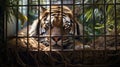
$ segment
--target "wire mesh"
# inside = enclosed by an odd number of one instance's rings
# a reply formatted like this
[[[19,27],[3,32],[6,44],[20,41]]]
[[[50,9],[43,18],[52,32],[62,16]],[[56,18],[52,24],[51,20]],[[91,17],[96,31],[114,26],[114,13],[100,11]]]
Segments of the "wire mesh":
[[[16,65],[21,66],[34,66],[50,65],[54,67],[57,65],[68,67],[71,66],[99,66],[108,66],[112,64],[112,61],[116,61],[115,62],[120,61],[119,53],[120,47],[120,41],[119,43],[120,38],[119,33],[120,35],[119,24],[119,8],[118,8],[120,5],[119,0],[100,0],[102,1],[96,0],[19,0],[14,3],[6,6],[9,7],[14,8],[17,10],[12,9],[17,13],[15,14],[16,20],[16,26],[15,37],[14,35],[11,37],[17,39],[14,41],[16,46],[15,45],[16,49],[13,51],[10,50],[10,58],[14,61],[11,61],[13,66],[15,62],[15,60],[17,60]],[[64,28],[64,22],[63,20],[65,11],[64,6],[65,6],[69,7],[72,13],[73,17],[71,18],[69,17],[71,23],[71,20],[73,25],[73,30],[74,30],[72,35],[70,34],[64,35],[66,30]],[[59,22],[59,16],[61,16],[60,20],[61,22],[61,27],[59,32],[58,31],[59,29],[55,27],[56,28],[58,33],[61,33],[61,35],[52,35],[56,30],[54,30],[53,22],[54,22],[52,17],[55,16],[53,10],[55,9],[51,6],[55,6],[57,5],[61,9],[55,10],[59,12],[57,15],[57,22]],[[64,38],[72,38],[69,40],[73,43],[73,47],[69,49],[64,48]],[[57,48],[54,52],[53,42],[54,38],[55,38],[58,37],[58,39],[61,39],[61,46],[58,45],[60,48],[61,49]],[[79,27],[82,29],[79,33],[77,32],[80,35],[76,35],[76,31],[78,28],[73,24],[76,20],[83,26]],[[43,30],[41,26],[42,26],[42,22],[45,21],[44,23],[44,24],[48,24],[46,23],[48,21],[48,17],[50,17],[49,20],[50,22],[48,23],[49,27],[48,26],[49,31]],[[6,15],[5,22],[6,35],[5,33],[6,39],[10,38],[7,33],[8,25],[8,20]],[[76,40],[81,44],[82,42],[82,49],[78,50],[76,50]],[[49,9],[47,14],[44,16],[45,12],[41,9],[44,8]],[[21,17],[23,18],[23,16],[27,16],[27,21],[22,22]],[[17,53],[15,55],[16,59],[12,59],[12,57],[11,52],[15,53],[13,52]],[[37,23],[36,27],[29,26],[33,24],[35,24],[33,23]],[[30,32],[33,27],[32,33],[36,33],[35,34],[31,36]],[[44,41],[45,40],[46,40],[45,45],[42,45]],[[44,49],[48,49],[48,51],[41,51]],[[86,45],[91,48],[86,49]],[[23,44],[25,45],[20,46],[18,45]],[[20,48],[22,47],[22,49],[18,50],[16,50]],[[25,51],[21,52],[23,48]],[[70,42],[66,45],[69,46]],[[119,60],[115,59],[116,56]],[[68,13],[67,16],[69,16],[70,15]],[[43,31],[42,33],[38,31]],[[55,46],[56,44],[58,42],[55,42]],[[80,32],[81,33],[83,34],[81,36]],[[49,35],[45,35],[49,33]],[[22,20],[25,20],[25,18],[23,19]],[[10,47],[8,50],[11,49]],[[45,20],[41,20],[42,19],[43,19]],[[19,29],[20,26],[20,31]],[[36,28],[38,29],[33,29]]]

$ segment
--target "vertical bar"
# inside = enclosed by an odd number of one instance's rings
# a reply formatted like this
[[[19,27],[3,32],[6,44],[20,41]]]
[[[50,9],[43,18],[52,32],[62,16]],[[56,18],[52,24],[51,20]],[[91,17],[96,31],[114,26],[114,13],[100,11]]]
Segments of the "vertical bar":
[[[93,35],[94,39],[92,40],[94,40],[93,45],[94,50],[95,48],[95,18],[94,9],[95,11],[94,4],[95,6],[94,0],[92,0],[93,5],[92,3],[93,6],[92,8],[93,8],[92,12],[93,16],[92,14],[93,20]]]
[[[84,12],[85,7],[84,9],[85,3],[84,5],[84,0],[82,0],[83,12],[82,11],[83,15],[83,35],[81,35],[83,39],[83,45],[85,44],[84,37],[84,31],[85,21],[84,17],[85,11]],[[84,65],[84,54],[85,56],[84,50],[84,46],[83,46],[82,57],[82,62]]]
[[[62,45],[61,43],[62,47],[61,50],[62,48],[62,52],[64,48],[63,45],[63,0],[61,0],[61,6],[62,18],[61,17],[62,23],[62,36],[61,34],[62,40]]]
[[[4,23],[5,21],[4,26],[4,41],[6,46],[8,46],[7,41],[8,43],[7,38],[7,25],[8,19],[8,15],[7,11],[3,12],[5,13],[4,18]],[[8,60],[7,58],[8,62],[9,62],[11,58],[9,60],[9,55],[7,53],[7,56]],[[5,4],[6,7],[9,8],[8,5]],[[11,62],[10,61],[10,63],[11,63]]]
[[[76,18],[75,17],[75,9],[76,3],[75,5],[75,0],[72,0],[73,4],[72,8],[73,6],[73,23],[74,21],[73,26],[74,27],[73,30],[74,30],[73,33],[72,37],[73,39],[73,46],[72,51],[73,49],[72,53],[73,51],[73,58],[75,58],[77,56],[76,53],[79,53],[75,51],[75,24],[77,27],[77,22],[75,22]],[[78,34],[77,38],[79,36]],[[71,7],[71,6],[70,5],[70,7]],[[71,39],[71,36],[70,37]]]
[[[106,30],[107,32],[106,27],[106,0],[104,0],[104,35],[103,33],[104,37],[104,43],[105,41],[104,45],[105,43],[104,48],[104,53],[103,51],[104,57],[104,63],[107,59],[107,53],[106,46],[107,48],[106,39]]]
[[[92,12],[93,16],[92,14],[93,20],[93,37],[94,37],[93,41],[94,39],[93,44],[93,48],[96,49],[95,46],[95,35],[96,37],[95,32],[95,22],[96,24],[95,20],[95,16],[94,12],[95,8],[94,6],[95,4],[94,0],[92,0],[92,6],[93,4],[92,9],[93,7]],[[94,53],[98,51],[93,51],[93,56],[94,56],[93,60],[94,58],[93,63],[96,64],[95,62],[96,62],[95,58],[96,60],[96,55],[95,57],[96,54]]]
[[[34,7],[38,7],[38,11],[37,9],[38,13],[38,19],[37,17],[38,21],[38,24],[41,25],[39,24],[40,22],[40,0],[36,0],[38,3],[38,5]],[[40,26],[39,26],[38,27],[37,33],[38,31],[37,35],[38,33],[37,39],[38,37],[38,55],[39,53],[39,47],[40,43],[39,45],[40,36],[39,34],[40,34],[39,30],[40,32]],[[35,6],[37,4],[36,2]]]
[[[18,26],[19,28],[18,21],[18,17],[19,13],[18,15],[19,11],[19,1],[17,1],[17,4],[16,9],[17,7],[16,16],[17,21],[16,26],[16,48],[17,50],[18,40]]]
[[[28,53],[29,45],[29,12],[30,8],[29,10],[30,6],[30,0],[27,0],[27,14],[28,18],[27,23],[27,51]]]
[[[5,24],[6,23],[5,20],[6,18],[5,18],[5,11],[2,9],[2,15],[1,16],[4,16],[2,18],[0,18],[0,20],[2,20],[2,31],[1,32],[4,32],[2,34],[3,41],[2,44],[5,44],[7,46],[7,44],[4,43],[7,43],[7,42],[5,42]],[[6,8],[6,5],[5,5]],[[3,8],[3,7],[2,8]]]
[[[8,22],[7,24],[8,20],[8,14],[6,10],[5,12],[5,39],[6,43],[5,43],[7,46],[7,30],[8,32],[7,27]],[[7,5],[6,5],[7,7],[9,6]]]
[[[0,56],[3,57],[5,59],[7,59],[7,55],[6,57],[7,54],[5,54],[7,53],[3,54],[2,53],[6,52],[6,51],[5,47],[6,49],[7,43],[6,41],[5,43],[5,28],[4,30],[5,26],[4,26],[6,22],[5,21],[5,13],[3,5],[2,7],[0,6],[1,9],[0,10],[1,13],[0,14],[1,18],[0,16],[0,25],[1,23],[0,32],[0,36],[1,34],[0,41],[0,46],[1,44],[0,48],[3,49],[3,51],[0,51],[0,55],[1,54],[3,55]],[[7,1],[3,1],[0,3],[5,4],[3,3]],[[6,5],[5,6],[6,8]],[[3,48],[1,48],[1,47],[2,47]],[[2,59],[3,58],[1,58],[1,59]],[[7,60],[5,60],[5,61],[6,61]],[[8,63],[8,60],[7,61]]]
[[[85,32],[84,34],[85,27],[84,29],[85,25],[85,17],[84,19],[85,15],[84,17],[85,10],[84,12],[85,7],[84,9],[85,3],[84,5],[84,0],[82,1],[83,3],[82,2],[83,10],[83,36],[82,34],[83,42],[83,50],[86,48],[84,47],[85,43],[84,37],[86,36],[84,36]]]
[[[41,13],[39,12],[41,11],[40,8],[41,7],[40,4],[40,0],[36,0],[37,3],[38,1],[38,5],[35,7],[38,7],[38,19],[37,17],[38,21],[38,26],[37,24],[38,28],[37,32],[38,30],[38,55],[38,57],[40,53],[39,52],[40,52],[39,49],[41,49],[39,42],[40,40],[40,32],[39,31],[41,31],[41,29],[40,25],[41,27],[40,22],[41,22],[40,17]],[[40,67],[40,64],[37,62],[38,67]],[[38,60],[37,59],[37,61],[38,61]]]
[[[51,0],[49,0],[50,2],[50,6],[49,4],[50,8],[50,53],[52,49],[51,44]]]
[[[73,39],[73,51],[75,51],[75,23],[74,25],[74,29],[72,37]],[[75,22],[75,0],[71,0],[73,1],[73,22]]]
[[[117,21],[116,17],[117,19],[116,15],[117,17],[116,12],[116,0],[114,0],[114,8],[115,14],[114,12],[115,16],[115,20],[114,18],[115,22],[115,50],[117,50],[117,34],[118,36],[117,31],[117,23],[116,19]]]
[[[107,47],[106,42],[106,1],[104,0],[104,37],[105,45],[104,49],[106,50],[106,45]]]

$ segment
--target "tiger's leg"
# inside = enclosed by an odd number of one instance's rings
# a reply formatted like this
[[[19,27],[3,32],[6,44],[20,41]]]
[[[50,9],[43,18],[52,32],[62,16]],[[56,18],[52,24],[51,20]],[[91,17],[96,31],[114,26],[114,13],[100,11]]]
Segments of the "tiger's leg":
[[[91,49],[90,45],[83,45],[83,43],[79,42],[81,41],[75,40],[75,50],[79,50],[86,49]]]

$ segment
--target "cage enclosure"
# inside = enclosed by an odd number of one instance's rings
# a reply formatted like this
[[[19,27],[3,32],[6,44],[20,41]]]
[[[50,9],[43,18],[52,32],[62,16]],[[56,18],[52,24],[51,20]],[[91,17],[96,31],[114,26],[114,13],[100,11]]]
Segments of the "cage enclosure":
[[[94,66],[92,67],[101,66],[105,66],[103,67],[110,66],[118,66],[120,62],[120,56],[119,52],[120,48],[120,15],[120,0],[7,0],[5,5],[6,9],[4,12],[3,27],[4,32],[2,33],[4,34],[3,38],[5,42],[7,50],[6,51],[6,55],[7,65],[12,66],[10,67],[16,66],[20,66],[24,67],[28,66],[33,67],[64,67],[85,67]]]

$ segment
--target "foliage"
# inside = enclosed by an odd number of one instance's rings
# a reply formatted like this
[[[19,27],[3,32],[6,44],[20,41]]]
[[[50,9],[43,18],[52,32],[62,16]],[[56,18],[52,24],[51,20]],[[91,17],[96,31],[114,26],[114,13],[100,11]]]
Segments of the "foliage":
[[[5,22],[9,23],[13,22],[12,19],[11,15],[13,15],[17,17],[18,6],[17,3],[18,5],[18,0],[6,0],[5,11],[6,19],[7,21]],[[10,7],[13,6],[15,7]]]
[[[82,10],[82,12],[78,17],[80,21],[81,21],[84,26],[84,28],[86,35],[97,35],[108,34],[108,33],[113,31],[115,28],[115,24],[118,26],[116,26],[118,30],[120,29],[120,22],[119,24],[120,20],[119,21],[120,17],[120,5],[116,5],[115,2],[115,0],[93,0],[95,1],[91,0],[92,1],[88,0],[84,0],[84,4],[83,6],[83,2],[81,6],[80,4],[80,8],[83,7],[81,8],[85,8],[80,11],[81,12]],[[116,3],[120,3],[120,0],[116,0]],[[91,5],[85,5],[87,4],[93,4]],[[118,31],[116,32],[120,32],[120,31]]]

